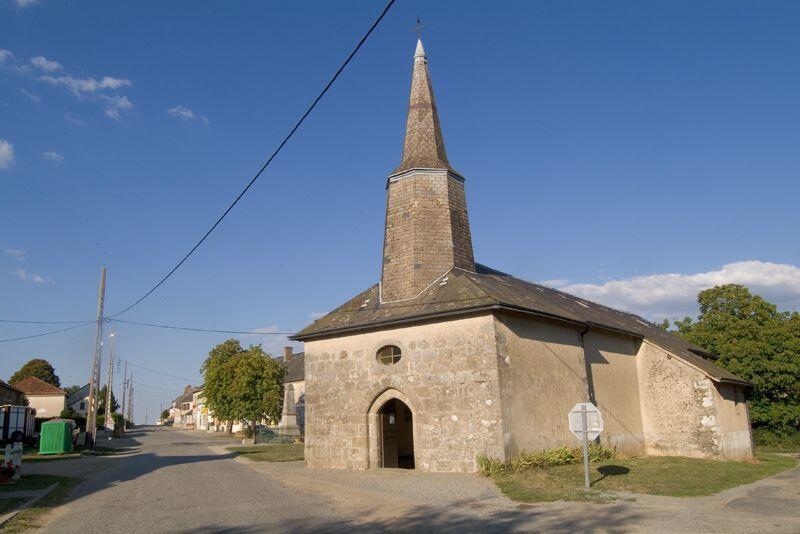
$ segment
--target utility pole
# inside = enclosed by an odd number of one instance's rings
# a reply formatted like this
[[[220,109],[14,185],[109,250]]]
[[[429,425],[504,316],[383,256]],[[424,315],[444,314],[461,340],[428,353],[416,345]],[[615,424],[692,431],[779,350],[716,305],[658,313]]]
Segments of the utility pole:
[[[115,363],[115,341],[116,333],[112,333],[109,335],[110,343],[110,352],[108,368],[108,376],[107,389],[105,403],[105,427],[113,432],[114,428],[114,420],[112,414],[113,408],[112,399],[113,377],[113,371]],[[108,439],[112,439],[110,435]]]
[[[102,333],[104,316],[103,315],[106,280],[106,269],[104,266],[101,271],[101,278],[98,299],[98,307],[96,325],[96,331],[92,370],[90,380],[89,402],[86,427],[86,432],[91,441],[91,449],[95,448],[98,400],[98,393],[100,378],[100,370],[102,347]]]
[[[124,373],[123,388],[123,395],[122,399],[121,408],[123,419],[123,432],[126,428],[126,400],[128,383],[127,370],[127,360],[125,360]]]
[[[135,424],[134,423],[132,407],[133,395],[133,374],[131,374],[129,381],[128,407],[128,415],[131,425]]]
[[[146,408],[145,422],[145,426],[147,425],[149,413],[149,408]]]

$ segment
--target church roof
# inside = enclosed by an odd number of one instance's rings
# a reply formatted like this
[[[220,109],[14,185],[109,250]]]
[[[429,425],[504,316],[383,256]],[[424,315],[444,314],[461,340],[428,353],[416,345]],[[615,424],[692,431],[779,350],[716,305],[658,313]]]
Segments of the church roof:
[[[374,285],[296,334],[293,339],[304,341],[391,326],[483,311],[503,310],[520,312],[567,322],[580,326],[615,332],[646,340],[666,350],[702,371],[715,381],[750,384],[712,363],[716,357],[634,314],[624,312],[574,296],[570,294],[540,285],[528,282],[478,264],[475,272],[454,268],[434,282],[416,298],[396,302],[380,303],[380,284]]]
[[[447,159],[442,132],[434,97],[427,59],[421,40],[418,40],[414,58],[413,72],[402,161],[393,174],[399,173],[415,168],[438,169],[445,169],[453,171]]]

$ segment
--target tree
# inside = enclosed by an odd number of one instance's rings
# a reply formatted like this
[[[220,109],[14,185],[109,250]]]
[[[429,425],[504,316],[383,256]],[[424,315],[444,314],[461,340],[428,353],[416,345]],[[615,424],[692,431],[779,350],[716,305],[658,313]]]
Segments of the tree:
[[[256,422],[265,419],[276,422],[280,419],[283,396],[283,386],[282,382],[285,375],[285,367],[265,353],[260,345],[254,345],[236,355],[228,365],[233,368],[233,379],[231,383],[234,412],[237,419],[244,419],[250,422],[251,427],[254,431]]]
[[[60,379],[55,373],[54,367],[47,361],[43,359],[32,359],[25,364],[10,378],[9,383],[13,385],[25,378],[30,377],[36,377],[56,387],[60,387]]]
[[[750,292],[745,286],[728,284],[701,291],[698,296],[700,313],[696,322],[689,317],[674,323],[680,336],[710,352],[720,355],[719,365],[755,385],[751,395],[750,414],[754,427],[781,436],[796,435],[800,430],[800,315],[796,312],[779,312],[775,305]]]
[[[170,413],[168,409],[164,409],[161,414],[161,418],[162,420],[166,420],[169,419]]]
[[[285,367],[265,353],[259,344],[244,350],[237,339],[229,339],[211,350],[201,369],[205,381],[204,394],[209,408],[218,419],[229,421],[245,419],[254,427],[257,421],[265,418],[275,421],[280,417],[283,388],[282,381],[285,374]]]
[[[231,394],[232,370],[228,365],[235,356],[243,351],[240,342],[235,339],[229,339],[211,349],[207,358],[200,369],[204,377],[204,395],[208,406],[218,420],[231,421],[236,418],[233,408],[233,398]],[[227,424],[228,432],[231,432],[231,424]]]
[[[99,416],[105,414],[105,406],[107,394],[107,385],[105,385],[98,391],[98,406],[97,415]],[[111,396],[111,406],[112,408],[111,413],[116,412],[120,406],[116,399],[112,387]]]

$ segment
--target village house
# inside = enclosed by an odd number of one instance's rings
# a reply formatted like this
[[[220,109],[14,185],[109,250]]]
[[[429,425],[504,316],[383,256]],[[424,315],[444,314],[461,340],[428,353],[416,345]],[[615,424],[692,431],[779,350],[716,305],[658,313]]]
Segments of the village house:
[[[27,377],[20,380],[14,384],[15,388],[24,393],[28,400],[29,406],[36,409],[36,418],[48,418],[59,417],[61,413],[66,408],[66,392],[36,377]]]
[[[72,411],[82,416],[87,416],[89,403],[90,384],[85,385],[67,397],[66,402],[67,409]]]
[[[306,464],[315,468],[409,467],[430,471],[476,471],[478,454],[503,460],[522,451],[532,451],[563,445],[578,445],[567,426],[567,413],[575,403],[590,401],[599,406],[607,425],[599,440],[625,454],[675,455],[705,458],[746,458],[754,454],[744,391],[751,385],[714,364],[715,357],[640,317],[517,278],[475,262],[465,195],[465,178],[448,162],[423,45],[419,41],[414,56],[410,99],[401,165],[388,176],[383,261],[380,281],[296,334],[293,339],[305,342]],[[500,188],[503,176],[492,176]]]
[[[194,387],[188,384],[184,389],[184,393],[174,400],[170,409],[170,417],[175,426],[189,429],[194,428],[195,421],[194,416],[195,398],[195,394],[203,388]]]
[[[19,405],[22,401],[23,394],[20,390],[1,380],[0,381],[0,405]]]
[[[194,430],[207,431],[213,428],[214,421],[213,416],[208,408],[202,388],[192,394],[194,418]]]
[[[303,352],[294,353],[292,346],[285,346],[283,357],[275,358],[286,367],[286,373],[283,381],[284,389],[284,398],[281,419],[278,423],[278,427],[292,433],[302,434],[304,429],[304,418],[305,412],[304,408],[305,390],[305,356]]]

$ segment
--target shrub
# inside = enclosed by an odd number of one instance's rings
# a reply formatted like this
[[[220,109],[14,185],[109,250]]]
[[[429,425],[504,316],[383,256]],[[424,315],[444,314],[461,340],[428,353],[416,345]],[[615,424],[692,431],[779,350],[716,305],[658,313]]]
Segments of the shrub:
[[[563,446],[532,453],[522,452],[515,456],[510,457],[506,462],[502,462],[498,459],[487,457],[482,455],[477,457],[479,468],[485,475],[493,475],[508,471],[522,471],[533,468],[545,468],[580,463],[583,459],[582,447],[572,448]],[[590,462],[597,462],[612,459],[615,455],[613,450],[591,442],[589,449]]]

